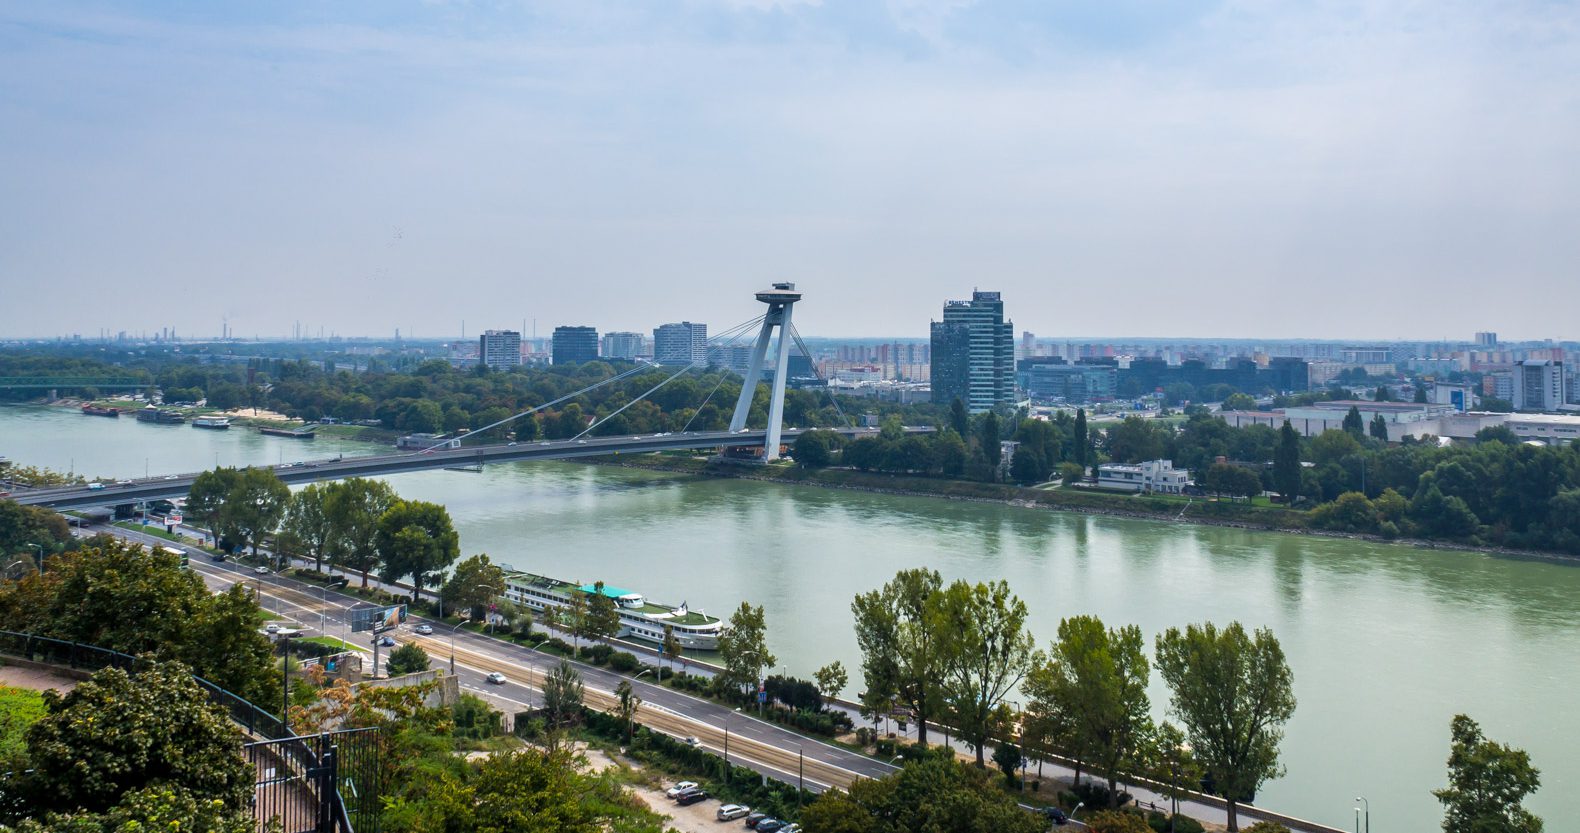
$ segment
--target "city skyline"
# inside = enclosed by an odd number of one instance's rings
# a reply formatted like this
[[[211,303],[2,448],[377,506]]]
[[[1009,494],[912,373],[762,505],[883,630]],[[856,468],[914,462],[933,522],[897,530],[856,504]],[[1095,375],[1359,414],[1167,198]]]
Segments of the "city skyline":
[[[187,334],[214,330],[225,316],[238,335],[290,332],[290,321],[319,317],[344,334],[504,327],[535,317],[542,333],[597,317],[600,328],[640,331],[667,320],[731,324],[755,313],[742,297],[773,280],[793,280],[807,292],[804,333],[924,334],[939,302],[981,287],[1001,291],[1023,329],[1221,337],[1433,340],[1492,327],[1509,340],[1560,337],[1580,290],[1570,274],[1580,252],[1580,170],[1570,151],[1580,127],[1572,89],[1580,15],[1573,7],[1313,3],[1292,10],[1205,1],[1160,11],[1144,4],[730,2],[719,0],[668,10],[633,4],[539,4],[523,7],[274,4],[250,9],[169,3],[12,3],[0,15],[0,118],[14,128],[1,135],[0,334],[35,337],[122,327],[130,298]],[[503,322],[476,319],[477,308],[513,309]]]

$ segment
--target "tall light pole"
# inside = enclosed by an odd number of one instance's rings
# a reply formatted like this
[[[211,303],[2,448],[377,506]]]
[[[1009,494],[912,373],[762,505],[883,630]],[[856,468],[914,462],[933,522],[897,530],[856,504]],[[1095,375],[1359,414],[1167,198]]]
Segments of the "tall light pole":
[[[1364,803],[1364,814],[1365,822],[1364,829],[1365,833],[1369,833],[1369,800],[1363,796],[1357,796],[1356,801]]]
[[[42,566],[43,544],[29,543],[24,544],[37,550],[37,566],[40,573],[43,572]]]
[[[456,673],[455,668],[455,660],[454,643],[456,632],[467,620],[462,620],[451,628],[451,632],[449,636],[450,654],[450,672],[452,676]]]

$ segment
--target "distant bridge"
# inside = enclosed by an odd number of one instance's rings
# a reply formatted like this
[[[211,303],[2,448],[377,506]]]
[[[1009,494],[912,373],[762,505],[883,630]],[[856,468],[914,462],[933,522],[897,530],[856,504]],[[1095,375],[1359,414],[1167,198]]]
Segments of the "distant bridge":
[[[105,389],[140,389],[154,387],[153,382],[131,377],[0,377],[0,389],[43,389],[80,388],[91,387]]]
[[[287,484],[395,474],[405,472],[528,460],[549,460],[731,446],[762,446],[769,434],[763,428],[736,432],[722,431],[691,432],[676,434],[603,437],[429,450],[425,452],[349,457],[270,467]],[[122,481],[97,488],[79,486],[23,491],[12,495],[17,503],[60,509],[78,509],[186,497],[197,473]],[[847,437],[875,435],[877,428],[840,428],[831,430]],[[804,429],[783,429],[783,441],[792,442]],[[933,428],[906,428],[909,433],[930,433]]]

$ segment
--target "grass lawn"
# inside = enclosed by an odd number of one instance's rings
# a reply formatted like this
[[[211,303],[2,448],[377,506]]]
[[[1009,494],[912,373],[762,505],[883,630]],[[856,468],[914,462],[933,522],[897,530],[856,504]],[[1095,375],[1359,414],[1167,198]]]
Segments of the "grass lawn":
[[[24,736],[27,729],[45,715],[42,694],[35,690],[0,686],[0,765],[17,759],[25,749]]]
[[[350,650],[363,651],[367,649],[336,637],[318,636],[307,637],[299,638],[295,641],[308,642],[322,645],[340,650]]]

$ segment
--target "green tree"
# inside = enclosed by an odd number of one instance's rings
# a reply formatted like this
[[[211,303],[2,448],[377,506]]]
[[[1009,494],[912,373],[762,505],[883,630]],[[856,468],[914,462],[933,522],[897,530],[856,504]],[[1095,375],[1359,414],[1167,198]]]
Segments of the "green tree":
[[[958,736],[975,750],[978,766],[985,766],[985,748],[994,727],[994,713],[1008,694],[1018,687],[1033,663],[1034,637],[1025,630],[1026,605],[1011,593],[1005,581],[972,585],[959,580],[932,597],[929,614],[939,639],[944,700],[957,728]]]
[[[618,607],[614,599],[606,592],[604,583],[600,581],[594,584],[594,592],[588,597],[587,614],[584,618],[584,631],[581,636],[595,640],[609,639],[615,636],[620,628],[620,623]]]
[[[580,714],[584,695],[584,686],[579,674],[569,661],[563,659],[544,677],[543,692],[544,708],[550,727],[562,727],[575,721]]]
[[[1089,451],[1091,442],[1088,431],[1087,417],[1083,408],[1077,408],[1074,423],[1074,434],[1072,442],[1075,462],[1084,467],[1089,464]]]
[[[1214,463],[1207,471],[1203,479],[1204,488],[1217,494],[1249,498],[1262,493],[1262,483],[1257,473],[1243,466],[1226,463]]]
[[[113,807],[102,813],[84,812],[50,813],[41,818],[23,819],[14,830],[18,833],[97,833],[104,831],[202,831],[206,833],[253,833],[258,828],[249,810],[228,808],[221,802],[197,795],[185,788],[161,783],[130,791]]]
[[[1374,417],[1369,426],[1369,432],[1370,436],[1385,443],[1389,441],[1388,429],[1388,425],[1382,414],[1378,413]]]
[[[1312,526],[1321,529],[1355,532],[1374,532],[1378,530],[1379,518],[1374,503],[1363,494],[1358,492],[1345,492],[1332,502],[1325,503],[1312,510],[1310,520]]]
[[[1005,777],[1007,782],[1012,785],[1018,785],[1019,781],[1016,776],[1016,772],[1021,766],[1024,759],[1020,748],[1013,743],[1002,741],[995,745],[993,760]]]
[[[1062,620],[1044,666],[1033,671],[1038,683],[1027,686],[1027,694],[1036,704],[1035,713],[1061,715],[1074,748],[1106,775],[1111,795],[1117,798],[1118,775],[1141,767],[1148,749],[1147,741],[1152,731],[1146,688],[1150,671],[1141,630],[1133,625],[1108,630],[1096,616],[1077,616]]]
[[[1238,831],[1237,807],[1244,796],[1253,795],[1265,780],[1279,776],[1278,747],[1283,731],[1296,706],[1291,673],[1277,639],[1266,629],[1258,629],[1252,638],[1237,621],[1222,630],[1211,623],[1188,626],[1184,632],[1172,627],[1156,638],[1156,660],[1159,672],[1171,691],[1171,711],[1182,721],[1195,756],[1227,805],[1229,833]]]
[[[285,507],[291,498],[291,490],[270,469],[255,469],[244,470],[232,486],[221,514],[221,525],[234,532],[243,547],[251,547],[254,555],[258,553],[258,540],[279,527],[281,518],[285,517]]]
[[[1002,452],[1001,447],[1001,435],[999,421],[996,414],[990,412],[981,415],[979,419],[978,434],[983,461],[989,466],[996,467],[1000,464]]]
[[[1292,502],[1300,495],[1301,475],[1300,446],[1299,438],[1287,418],[1279,432],[1279,438],[1274,457],[1273,474],[1273,486],[1287,502]]]
[[[1347,434],[1359,440],[1365,434],[1365,427],[1363,419],[1358,410],[1358,406],[1351,406],[1344,418],[1342,424],[1342,430]]]
[[[731,616],[727,628],[719,638],[719,654],[724,666],[724,680],[732,686],[755,686],[760,681],[762,669],[776,665],[777,660],[767,646],[765,613],[762,606],[754,607],[744,601]]]
[[[9,500],[0,500],[0,556],[27,556],[30,561],[36,559],[39,553],[34,545],[40,545],[48,552],[71,542],[72,538],[66,519],[58,513],[46,508],[21,505]]]
[[[430,658],[426,651],[415,643],[404,643],[390,652],[386,668],[390,677],[422,672],[428,670],[430,666]]]
[[[1152,829],[1141,814],[1114,810],[1100,810],[1086,819],[1086,827],[1094,833],[1151,833]]]
[[[956,434],[962,437],[971,436],[969,415],[965,405],[961,399],[957,397],[952,400],[950,410],[950,425]]]
[[[857,641],[863,655],[862,668],[868,696],[886,700],[892,696],[910,709],[917,722],[919,744],[926,745],[928,725],[942,705],[939,681],[943,666],[940,643],[936,633],[937,622],[929,613],[935,596],[941,592],[942,582],[938,572],[924,568],[901,570],[881,589],[858,595],[851,604]]]
[[[674,661],[680,658],[682,653],[681,643],[674,633],[672,625],[665,624],[663,628],[663,637],[660,650],[661,656],[668,660],[672,672]]]
[[[792,455],[797,464],[804,468],[814,469],[827,467],[831,462],[838,435],[830,431],[812,430],[801,433],[794,443]]]
[[[642,701],[635,691],[629,680],[621,680],[615,688],[616,700],[614,713],[621,721],[625,728],[625,740],[627,744],[631,743],[634,727],[634,720]]]
[[[1166,448],[1165,439],[1152,420],[1132,416],[1107,431],[1106,447],[1109,455],[1114,461],[1122,463],[1135,463],[1163,458]]]
[[[1012,459],[1010,474],[1011,480],[1024,485],[1028,485],[1040,482],[1046,479],[1047,472],[1043,470],[1041,462],[1032,450],[1024,447],[1016,448]]]
[[[856,779],[847,790],[829,789],[804,809],[800,818],[806,829],[830,833],[887,833],[891,831],[935,831],[953,833],[1042,833],[1047,822],[1021,809],[1010,795],[991,783],[989,774],[948,758],[935,756],[907,763],[900,771],[879,779]]]
[[[459,539],[447,511],[442,505],[420,501],[399,500],[380,517],[377,527],[376,542],[385,580],[397,580],[403,577],[411,577],[414,599],[420,598],[423,586],[433,574],[443,571],[459,557]]]
[[[368,574],[378,566],[378,531],[381,518],[398,499],[392,488],[382,481],[359,478],[353,478],[326,486],[325,513],[333,530],[328,547],[331,562],[343,570],[357,571],[361,576],[361,585],[367,588]]]
[[[27,737],[31,771],[22,776],[22,795],[34,811],[74,811],[103,812],[117,805],[130,792],[160,785],[182,788],[227,810],[244,810],[252,790],[254,773],[241,756],[242,734],[192,679],[190,669],[179,663],[144,660],[130,674],[118,668],[102,669],[63,698],[52,692],[45,692],[47,715],[29,729]]]
[[[1539,770],[1532,765],[1527,752],[1484,738],[1478,723],[1462,713],[1451,720],[1451,750],[1447,763],[1449,786],[1433,793],[1444,806],[1446,812],[1441,828],[1447,833],[1470,831],[1477,833],[1542,833],[1543,821],[1524,808],[1523,800],[1540,787]]]
[[[572,592],[567,604],[558,608],[547,608],[546,612],[553,609],[557,615],[553,626],[570,632],[573,637],[574,647],[579,650],[580,639],[589,632],[590,606],[590,598],[586,593]]]
[[[447,610],[469,609],[489,605],[504,596],[506,591],[506,582],[503,569],[492,562],[488,554],[478,554],[458,562],[440,592]]]
[[[287,535],[305,549],[305,554],[313,558],[315,570],[321,570],[323,559],[333,538],[334,528],[325,509],[327,486],[315,483],[308,485],[290,497],[282,524],[282,535]]]
[[[214,534],[217,545],[226,532],[222,525],[225,518],[224,511],[240,477],[240,473],[233,469],[217,467],[211,471],[202,472],[195,478],[188,495],[186,511]]]
[[[1236,392],[1225,398],[1222,403],[1222,409],[1226,411],[1253,411],[1257,409],[1256,400],[1248,394]]]
[[[842,663],[837,660],[817,670],[814,675],[819,693],[825,700],[838,697],[848,683],[848,675]]]
[[[558,750],[548,753],[528,749],[489,755],[479,764],[453,817],[453,825],[434,828],[441,830],[472,830],[483,833],[595,833],[606,828],[599,815],[610,805],[591,799],[591,785],[578,774],[569,752]]]

